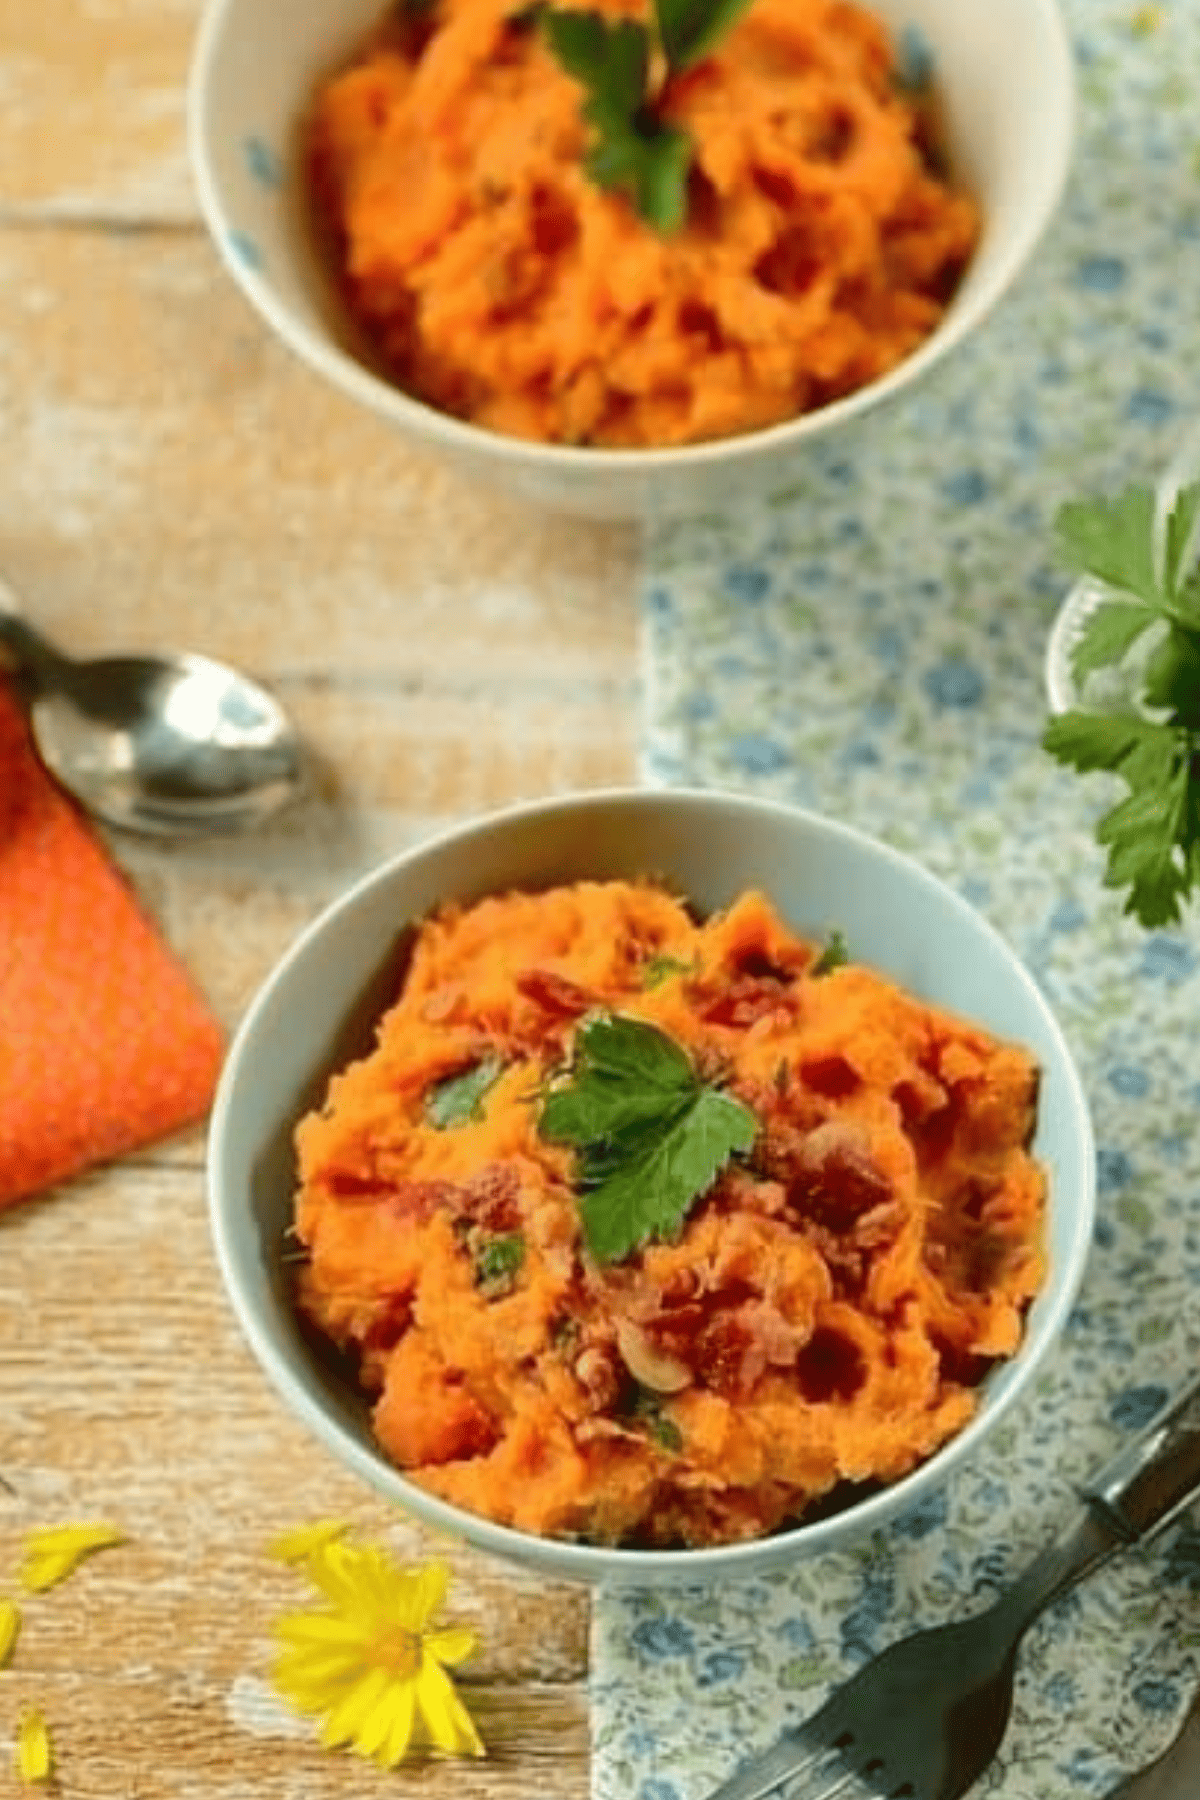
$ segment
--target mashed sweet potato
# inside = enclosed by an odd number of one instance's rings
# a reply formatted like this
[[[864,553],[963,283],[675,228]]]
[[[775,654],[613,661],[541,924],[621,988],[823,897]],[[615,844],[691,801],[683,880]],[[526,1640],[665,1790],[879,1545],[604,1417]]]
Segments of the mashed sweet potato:
[[[530,1532],[633,1545],[707,1545],[756,1536],[911,1470],[971,1417],[983,1373],[1020,1347],[1024,1314],[1043,1274],[1044,1173],[1030,1154],[1039,1074],[1029,1054],[910,996],[865,966],[824,967],[819,948],[797,937],[755,891],[703,924],[656,884],[607,882],[491,897],[465,910],[451,905],[421,924],[399,996],[381,1021],[372,1051],[333,1077],[323,1106],[300,1121],[294,1230],[304,1250],[297,1293],[304,1316],[357,1367],[382,1449],[418,1484],[456,1504]],[[645,1020],[683,1049],[697,1073],[754,1112],[755,1137],[692,1202],[678,1229],[608,1264],[596,1261],[581,1230],[576,1150],[542,1132],[546,1087],[560,1082],[589,1019]]]
[[[387,373],[419,399],[505,434],[569,444],[667,446],[743,432],[803,414],[875,380],[912,352],[937,325],[977,241],[977,207],[941,170],[928,96],[905,91],[884,25],[850,0],[757,0],[708,57],[668,81],[661,108],[693,141],[687,223],[665,236],[643,220],[624,196],[595,186],[583,169],[590,143],[580,84],[561,69],[521,0],[434,0],[430,7],[395,8],[348,67],[321,86],[306,129],[306,166],[315,212],[351,311]],[[645,19],[647,0],[587,0],[588,10]]]

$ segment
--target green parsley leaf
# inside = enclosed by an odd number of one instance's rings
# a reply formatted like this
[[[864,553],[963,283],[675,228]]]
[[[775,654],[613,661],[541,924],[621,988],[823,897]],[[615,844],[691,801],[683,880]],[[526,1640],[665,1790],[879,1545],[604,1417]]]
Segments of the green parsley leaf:
[[[1165,522],[1163,552],[1163,583],[1168,592],[1177,595],[1194,579],[1195,571],[1188,561],[1192,538],[1200,511],[1200,484],[1194,484],[1179,490]]]
[[[674,232],[685,222],[687,203],[687,176],[691,158],[691,144],[685,133],[675,128],[637,120],[610,119],[586,159],[586,170],[599,187],[626,192],[642,217],[662,233]]]
[[[1072,672],[1077,683],[1081,684],[1091,673],[1120,661],[1146,629],[1158,619],[1157,611],[1140,600],[1121,601],[1113,600],[1098,606],[1088,614],[1071,653]]]
[[[500,1056],[490,1055],[468,1069],[435,1085],[425,1096],[424,1115],[429,1124],[441,1130],[459,1127],[482,1117],[482,1100],[501,1074],[503,1065]]]
[[[686,214],[688,171],[692,155],[688,136],[662,119],[650,103],[651,35],[641,22],[627,18],[613,20],[591,11],[547,9],[542,12],[542,27],[552,52],[563,68],[585,88],[584,117],[593,134],[585,165],[589,175],[601,188],[626,192],[643,218],[665,233],[679,228]]]
[[[511,1232],[490,1237],[476,1251],[473,1263],[475,1279],[480,1288],[508,1288],[525,1260],[525,1243],[521,1232]]]
[[[1106,812],[1097,825],[1097,841],[1109,851],[1105,885],[1130,889],[1125,909],[1149,929],[1179,921],[1181,901],[1191,893],[1200,855],[1200,807],[1190,785],[1195,755],[1190,733],[1133,714],[1109,715],[1070,711],[1049,721],[1042,744],[1056,759],[1082,772],[1107,770],[1123,778],[1130,790],[1128,797]]]
[[[1133,487],[1112,500],[1088,500],[1063,504],[1054,521],[1060,552],[1068,565],[1090,574],[1114,588],[1156,607],[1160,598],[1153,551],[1154,499],[1151,490]]]
[[[1200,517],[1200,483],[1178,492],[1161,525],[1161,544],[1156,544],[1155,502],[1150,491],[1133,487],[1114,499],[1079,502],[1061,509],[1057,521],[1060,543],[1080,568],[1115,590],[1090,613],[1071,658],[1077,679],[1120,660],[1151,624],[1166,628],[1145,659],[1137,710],[1110,714],[1073,710],[1048,721],[1042,745],[1056,760],[1081,772],[1106,771],[1123,779],[1129,793],[1102,816],[1096,830],[1097,842],[1108,851],[1105,884],[1127,889],[1126,910],[1149,929],[1177,922],[1200,877],[1200,578],[1190,561],[1193,535]]]
[[[585,90],[583,115],[592,135],[585,161],[586,172],[600,188],[626,193],[640,216],[662,234],[677,231],[686,221],[693,146],[686,132],[670,122],[664,107],[664,91],[671,79],[704,58],[744,12],[752,0],[655,0],[653,33],[641,21],[572,8],[542,8],[540,16],[547,43],[559,63]],[[652,82],[652,53],[656,39],[667,66],[667,83],[657,89]]]
[[[579,1154],[580,1212],[588,1247],[599,1262],[617,1262],[652,1237],[676,1233],[691,1205],[707,1191],[730,1156],[750,1149],[759,1128],[755,1114],[741,1102],[699,1079],[684,1051],[669,1036],[646,1022],[622,1016],[598,1015],[579,1027],[567,1081],[545,1095],[538,1128],[547,1140],[573,1145]]]
[[[670,68],[675,71],[686,69],[710,53],[719,39],[729,31],[751,4],[751,0],[656,0],[656,13],[660,40]]]
[[[632,1413],[644,1426],[648,1435],[659,1448],[671,1454],[676,1454],[683,1449],[683,1433],[676,1421],[665,1412],[660,1398],[643,1389],[638,1392]]]
[[[1191,632],[1172,625],[1161,642],[1153,650],[1143,674],[1142,700],[1147,706],[1172,710],[1177,722],[1200,723],[1196,708],[1200,703],[1200,632]]]
[[[544,1098],[540,1123],[541,1134],[553,1141],[598,1145],[644,1125],[655,1125],[663,1115],[691,1099],[697,1086],[689,1058],[675,1041],[649,1024],[625,1016],[600,1014],[585,1022],[576,1036],[571,1084],[553,1089]]]
[[[661,954],[649,958],[642,967],[642,987],[648,991],[655,989],[669,979],[695,974],[699,963],[694,959],[689,963],[668,954]]]
[[[542,26],[552,50],[562,67],[582,85],[587,93],[589,114],[598,125],[606,125],[615,120],[632,120],[644,103],[649,69],[650,39],[643,24],[630,18],[611,21],[604,15],[583,10],[547,9],[542,13]]]
[[[837,968],[846,965],[850,959],[844,935],[839,929],[834,929],[830,933],[822,952],[811,966],[809,973],[815,977],[825,976]]]

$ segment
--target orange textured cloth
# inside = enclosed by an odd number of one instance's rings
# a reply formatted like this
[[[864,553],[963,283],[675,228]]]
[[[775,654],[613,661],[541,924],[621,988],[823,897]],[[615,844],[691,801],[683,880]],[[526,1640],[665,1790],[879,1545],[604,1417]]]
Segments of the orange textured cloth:
[[[0,681],[0,1207],[203,1118],[210,1103],[223,1052],[223,1037],[216,1021],[83,817],[49,778],[32,749],[25,720],[10,691]]]

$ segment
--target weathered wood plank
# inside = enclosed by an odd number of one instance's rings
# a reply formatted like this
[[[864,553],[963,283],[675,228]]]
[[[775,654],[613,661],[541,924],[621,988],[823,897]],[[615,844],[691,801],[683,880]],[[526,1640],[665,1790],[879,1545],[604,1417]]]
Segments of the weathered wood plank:
[[[280,951],[333,893],[369,863],[444,823],[523,797],[633,779],[637,717],[633,534],[549,517],[467,485],[322,386],[274,343],[230,287],[194,218],[182,140],[182,85],[197,9],[194,0],[69,0],[48,10],[0,0],[0,419],[0,567],[45,629],[82,654],[163,643],[193,646],[251,669],[277,689],[296,718],[314,759],[314,799],[253,841],[169,848],[109,837],[112,851],[230,1029]],[[587,1593],[494,1563],[390,1511],[292,1420],[251,1358],[225,1301],[207,1236],[201,1131],[191,1132],[0,1216],[0,1591],[10,1591],[25,1531],[66,1518],[111,1517],[128,1536],[55,1592],[30,1598],[18,1654],[0,1694],[0,1757],[23,1704],[40,1704],[56,1732],[59,1793],[71,1800],[293,1800],[359,1794],[374,1777],[353,1758],[321,1754],[270,1699],[271,1618],[295,1599],[297,1579],[264,1555],[276,1529],[314,1516],[345,1516],[404,1555],[446,1554],[454,1570],[450,1609],[481,1632],[469,1695],[492,1754],[482,1765],[436,1762],[405,1771],[404,1791],[474,1800],[583,1800],[588,1784]]]
[[[51,6],[32,6],[21,0],[0,1],[0,216],[123,217],[133,221],[192,219],[196,210],[187,163],[184,121],[184,91],[199,8],[198,0],[58,0]]]
[[[437,1796],[581,1795],[587,1788],[587,1598],[583,1590],[511,1570],[394,1512],[345,1471],[284,1409],[250,1357],[224,1300],[208,1242],[200,1171],[124,1167],[85,1180],[0,1218],[0,1586],[11,1592],[25,1532],[40,1523],[106,1518],[126,1532],[125,1543],[91,1559],[64,1586],[27,1599],[19,1654],[4,1680],[0,1741],[22,1705],[38,1704],[53,1724],[61,1755],[61,1791],[74,1796],[223,1796],[243,1793],[341,1795],[364,1778],[358,1764],[312,1749],[268,1687],[272,1620],[304,1597],[301,1579],[266,1556],[275,1532],[314,1517],[341,1517],[403,1558],[445,1555],[455,1573],[447,1613],[479,1630],[468,1697],[493,1754],[481,1768],[434,1763],[405,1784]]]

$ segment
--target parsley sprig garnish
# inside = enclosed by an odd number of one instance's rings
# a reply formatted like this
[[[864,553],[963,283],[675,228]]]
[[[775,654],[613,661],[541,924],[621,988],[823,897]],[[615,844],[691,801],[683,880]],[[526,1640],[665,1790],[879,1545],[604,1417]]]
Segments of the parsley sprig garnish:
[[[839,929],[833,928],[822,950],[811,966],[809,972],[812,977],[826,976],[835,970],[848,964],[850,959],[845,934]]]
[[[584,168],[599,187],[625,192],[641,216],[661,233],[676,231],[686,219],[688,177],[693,155],[689,136],[668,119],[666,108],[673,80],[708,54],[752,0],[653,0],[651,25],[629,18],[612,19],[590,10],[543,8],[540,16],[545,37],[559,64],[585,88],[584,117],[592,134]]]
[[[588,1247],[598,1262],[617,1262],[653,1237],[669,1237],[677,1232],[692,1204],[707,1191],[730,1156],[750,1149],[759,1129],[755,1114],[737,1099],[701,1079],[683,1049],[655,1026],[633,1018],[604,1014],[583,1021],[576,1035],[570,1069],[544,1095],[538,1129],[547,1140],[573,1146],[578,1154],[579,1208]]]
[[[1141,672],[1140,710],[1104,713],[1075,708],[1050,720],[1042,744],[1057,760],[1082,772],[1104,770],[1122,778],[1129,793],[1099,819],[1096,840],[1108,850],[1105,885],[1128,890],[1125,910],[1149,928],[1176,922],[1200,875],[1200,574],[1186,554],[1200,508],[1200,483],[1182,488],[1163,522],[1161,546],[1156,546],[1154,495],[1135,487],[1114,498],[1066,504],[1056,518],[1056,533],[1067,560],[1113,590],[1086,619],[1070,659],[1076,681],[1120,661],[1153,625],[1164,627]]]
[[[483,1115],[483,1100],[502,1072],[503,1064],[499,1055],[489,1055],[470,1067],[437,1083],[425,1096],[424,1111],[426,1122],[440,1131],[455,1128],[480,1120]]]

